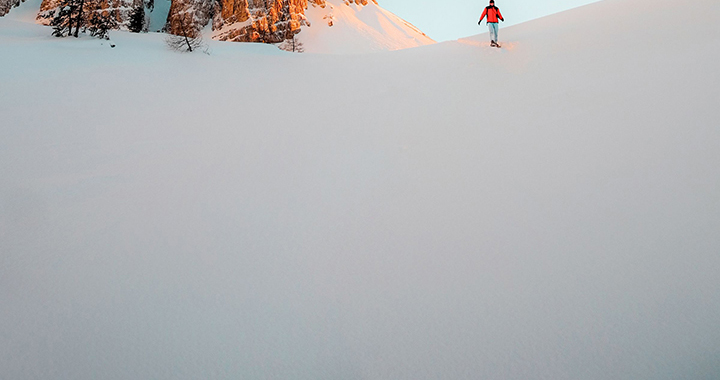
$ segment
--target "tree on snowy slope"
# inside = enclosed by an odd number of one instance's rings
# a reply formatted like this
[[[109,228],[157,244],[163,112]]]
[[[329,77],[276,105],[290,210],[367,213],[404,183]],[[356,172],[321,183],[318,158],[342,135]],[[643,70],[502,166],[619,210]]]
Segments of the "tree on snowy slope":
[[[167,45],[172,49],[178,51],[184,51],[191,52],[203,46],[202,36],[200,31],[196,26],[193,15],[188,12],[184,12],[173,18],[169,29],[171,30],[173,34],[169,34],[165,40]]]
[[[79,3],[80,0],[62,0],[59,4],[56,10],[50,12],[45,16],[51,19],[50,26],[54,27],[52,35],[56,37],[63,37],[71,35],[74,23],[74,18],[82,17],[78,15]]]
[[[86,29],[89,31],[91,36],[103,39],[109,40],[108,34],[109,30],[116,29],[118,25],[116,20],[107,11],[101,10],[96,10],[92,12],[88,20]]]
[[[305,51],[304,46],[302,42],[298,41],[294,34],[292,36],[278,45],[278,48],[285,51],[292,52],[301,53]]]
[[[107,32],[118,27],[117,22],[113,16],[108,12],[101,8],[101,4],[96,1],[80,0],[62,0],[57,8],[44,16],[53,20],[49,23],[53,28],[53,36],[60,37],[73,36],[77,38],[81,30],[84,33],[89,30],[91,36],[103,39],[108,39]]]
[[[54,28],[52,35],[58,37],[64,37],[72,35],[77,38],[79,36],[80,28],[85,26],[87,21],[86,16],[87,11],[86,6],[86,0],[62,0],[58,3],[58,7],[42,17],[51,19],[50,25]]]
[[[73,36],[78,39],[78,36],[81,25],[83,25],[85,20],[84,17],[84,7],[86,0],[76,0],[76,3],[78,3],[76,15],[74,21],[75,30]],[[73,26],[71,23],[70,28],[71,30]]]

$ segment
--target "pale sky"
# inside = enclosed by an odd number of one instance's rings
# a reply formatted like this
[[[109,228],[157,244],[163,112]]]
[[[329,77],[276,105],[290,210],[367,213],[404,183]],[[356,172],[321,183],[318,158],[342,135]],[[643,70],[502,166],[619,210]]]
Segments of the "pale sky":
[[[437,41],[453,40],[459,38],[487,32],[485,25],[478,27],[477,22],[484,7],[488,5],[489,0],[378,0],[379,5],[415,25],[429,36]],[[500,27],[512,25],[598,1],[595,0],[495,0],[505,19]]]

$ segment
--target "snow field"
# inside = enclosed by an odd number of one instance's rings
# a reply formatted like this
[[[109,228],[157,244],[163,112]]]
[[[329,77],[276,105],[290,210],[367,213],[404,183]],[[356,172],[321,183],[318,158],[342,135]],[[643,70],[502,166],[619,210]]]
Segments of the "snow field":
[[[53,39],[46,28],[0,18],[0,281],[0,377],[11,379],[438,379],[713,379],[720,371],[720,278],[720,195],[717,63],[720,34],[715,24],[720,6],[711,0],[683,3],[686,14],[676,14],[676,4],[665,0],[606,1],[499,31],[513,49],[484,48],[486,35],[414,49],[370,55],[288,54],[270,46],[209,42],[211,55],[167,52],[159,35],[112,34],[114,50],[94,39]],[[689,39],[667,21],[682,23]]]

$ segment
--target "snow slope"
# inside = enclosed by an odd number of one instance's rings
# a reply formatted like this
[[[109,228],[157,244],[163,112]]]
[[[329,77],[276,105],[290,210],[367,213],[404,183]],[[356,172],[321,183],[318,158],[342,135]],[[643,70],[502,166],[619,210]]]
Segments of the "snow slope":
[[[112,33],[116,49],[91,38],[54,40],[46,27],[0,18],[0,364],[0,379],[715,379],[720,371],[720,170],[720,96],[717,63],[720,58],[719,2],[706,0],[683,3],[684,14],[669,0],[608,0],[500,31],[506,50],[486,48],[486,35],[414,49],[370,55],[289,54],[267,45],[210,42],[211,55],[167,52],[159,34]]]
[[[435,42],[411,24],[379,6],[371,1],[364,6],[353,3],[347,5],[344,0],[327,0],[325,8],[313,4],[309,5],[306,16],[311,26],[304,26],[297,39],[303,43],[306,52],[319,53],[366,53],[379,51],[396,50],[432,44]]]

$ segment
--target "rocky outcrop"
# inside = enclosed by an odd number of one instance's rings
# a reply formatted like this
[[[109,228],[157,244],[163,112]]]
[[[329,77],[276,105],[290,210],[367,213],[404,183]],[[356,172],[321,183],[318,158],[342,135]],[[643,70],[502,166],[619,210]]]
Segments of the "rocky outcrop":
[[[325,8],[327,0],[220,0],[220,11],[213,21],[214,39],[226,41],[251,42],[261,42],[276,43],[291,39],[295,34],[299,33],[302,26],[308,24],[305,14],[308,5]],[[367,5],[369,0],[343,0],[347,5],[354,3],[361,5]],[[376,0],[370,0],[376,3]]]
[[[171,34],[179,35],[183,35],[182,29],[191,29],[197,32],[204,28],[218,11],[220,4],[215,0],[172,0],[167,19],[166,27],[166,31]]]
[[[90,19],[93,13],[99,13],[105,15],[109,15],[115,22],[118,28],[126,28],[129,21],[129,15],[132,10],[135,3],[143,0],[85,0],[83,3],[83,17],[86,22]],[[50,25],[53,16],[57,11],[62,0],[43,0],[37,18],[38,22],[45,25]]]
[[[300,31],[300,27],[306,22],[304,14],[309,2],[318,0],[220,0],[220,10],[214,20],[213,25],[213,38],[221,41],[255,42],[277,43],[291,38]]]
[[[214,39],[228,41],[255,42],[267,42],[274,43],[292,39],[295,34],[299,33],[302,26],[310,26],[305,14],[309,6],[325,8],[328,4],[325,0],[220,0],[221,9],[213,22]],[[364,6],[370,1],[377,4],[377,0],[341,0],[347,5],[356,4]]]
[[[16,7],[20,5],[23,0],[0,0],[0,17],[1,17],[7,14],[14,7]]]

